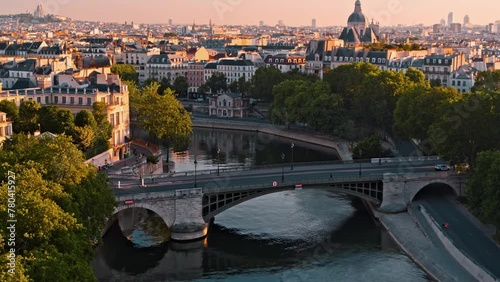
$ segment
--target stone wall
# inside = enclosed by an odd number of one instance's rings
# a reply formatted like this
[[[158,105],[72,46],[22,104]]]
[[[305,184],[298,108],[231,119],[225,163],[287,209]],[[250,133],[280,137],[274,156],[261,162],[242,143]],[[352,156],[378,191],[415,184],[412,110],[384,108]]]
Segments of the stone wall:
[[[255,122],[232,122],[220,120],[202,119],[193,119],[193,126],[197,127],[218,129],[261,132],[282,137],[309,143],[335,149],[337,152],[341,160],[352,160],[352,156],[350,152],[347,142],[339,140],[335,140],[310,134],[295,132],[292,130],[286,130],[274,125],[263,123],[262,124]]]

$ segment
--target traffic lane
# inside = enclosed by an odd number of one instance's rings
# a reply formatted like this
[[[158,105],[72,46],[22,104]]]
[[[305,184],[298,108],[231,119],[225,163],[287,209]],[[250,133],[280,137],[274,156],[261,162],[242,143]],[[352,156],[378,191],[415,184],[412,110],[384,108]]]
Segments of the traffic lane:
[[[441,224],[445,222],[449,222],[449,227],[443,232],[452,239],[456,246],[474,260],[498,278],[500,277],[500,248],[468,219],[460,210],[455,202],[443,196],[437,196],[424,199],[425,205],[431,215],[437,222]]]
[[[281,181],[281,173],[292,179],[298,181],[304,178],[304,180],[317,179],[328,179],[331,175],[333,178],[352,177],[356,172],[359,176],[360,168],[353,168],[351,169],[341,169],[333,171],[331,170],[297,171],[284,171],[286,170],[265,173],[256,175],[254,174],[250,175],[246,174],[221,174],[220,176],[212,175],[205,175],[197,177],[197,182],[201,183],[207,180],[215,181],[222,179],[244,179],[248,180],[253,179],[260,179],[264,176],[272,176],[280,178],[272,181]],[[187,178],[158,178],[153,181],[150,179],[145,179],[145,184],[150,186],[167,185],[173,185],[191,183],[194,185],[194,177]],[[361,169],[361,175],[382,175],[383,173],[392,172],[385,169],[376,167],[377,168],[369,168]],[[122,189],[132,188],[132,186],[138,186],[141,182],[139,178],[134,180],[124,180],[120,182]],[[414,172],[433,172],[433,166],[427,166],[423,167],[418,167],[414,168]],[[254,182],[250,184],[256,184]]]
[[[331,171],[333,172],[350,168],[352,169],[361,167],[362,170],[375,168],[386,169],[394,173],[406,173],[411,172],[415,169],[426,168],[434,168],[435,164],[435,161],[425,161],[416,163],[401,162],[376,164],[378,163],[354,163],[335,165],[319,165],[312,169],[311,166],[300,165],[300,163],[294,163],[294,169],[291,170],[291,163],[285,163],[281,166],[278,165],[271,168],[247,170],[237,170],[226,172],[220,172],[225,174],[258,175],[271,171],[274,172],[282,170],[289,171],[303,172],[310,171]],[[130,180],[127,177],[121,178],[115,175],[111,175],[110,178],[116,180]],[[158,178],[191,178],[194,176],[180,176],[158,177]],[[202,170],[198,171],[198,176],[215,175],[215,173],[209,174],[202,174]],[[154,177],[156,175],[144,175],[144,178]],[[139,179],[138,175],[135,179]]]

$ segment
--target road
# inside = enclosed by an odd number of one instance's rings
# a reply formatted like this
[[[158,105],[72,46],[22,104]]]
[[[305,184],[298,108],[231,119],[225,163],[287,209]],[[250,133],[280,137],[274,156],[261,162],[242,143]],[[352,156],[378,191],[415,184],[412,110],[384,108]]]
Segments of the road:
[[[359,177],[360,171],[362,176],[378,176],[381,180],[384,173],[434,172],[435,161],[422,161],[416,164],[394,162],[378,164],[364,163],[337,164],[306,166],[296,163],[293,170],[291,170],[290,164],[264,169],[228,172],[218,174],[202,175],[197,175],[196,182],[198,188],[220,186],[239,186],[243,185],[270,184],[275,181],[281,184],[283,175],[285,182],[298,182],[317,179],[329,179],[331,175],[334,179],[354,177]],[[170,191],[174,190],[183,189],[194,188],[195,181],[194,174],[189,176],[167,177],[160,178],[156,177],[153,182],[151,176],[145,177],[145,185],[148,187],[140,187],[140,179],[114,178],[112,186],[116,188],[119,180],[121,189],[115,189],[115,194],[120,195],[150,192]]]
[[[435,194],[431,195],[427,195],[423,198],[415,200],[413,204],[421,204],[438,223],[449,222],[449,227],[444,229],[445,235],[449,237],[460,250],[475,262],[481,265],[488,271],[499,279],[500,277],[500,248],[471,220],[470,216],[465,215],[462,209],[458,205],[460,204],[451,196]]]

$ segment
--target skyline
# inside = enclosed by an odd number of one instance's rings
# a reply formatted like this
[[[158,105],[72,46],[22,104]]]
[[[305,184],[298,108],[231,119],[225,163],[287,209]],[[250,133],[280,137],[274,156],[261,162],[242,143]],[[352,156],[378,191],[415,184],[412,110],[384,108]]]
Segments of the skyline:
[[[267,25],[275,25],[282,19],[285,25],[300,26],[310,26],[313,18],[317,20],[317,26],[346,26],[347,18],[353,11],[355,0],[342,0],[338,3],[328,0],[311,0],[306,3],[299,1],[273,0],[268,1],[258,0],[190,0],[176,1],[168,4],[161,0],[146,0],[139,2],[111,0],[106,1],[90,0],[83,1],[71,0],[18,0],[14,2],[3,3],[2,14],[33,13],[37,5],[42,5],[46,14],[52,14],[66,16],[76,20],[81,20],[124,23],[129,22],[151,24],[167,23],[170,18],[174,24],[208,24],[210,18],[215,25],[256,25],[262,20]],[[446,20],[449,12],[454,12],[454,22],[463,23],[464,15],[469,15],[472,24],[485,25],[500,19],[495,9],[481,9],[483,7],[496,2],[492,0],[479,0],[479,4],[472,8],[465,0],[442,0],[438,2],[430,0],[422,0],[417,2],[413,0],[361,0],[363,12],[369,21],[373,20],[382,26],[423,24],[428,25],[436,24],[442,19]],[[300,16],[293,13],[297,11],[301,11]],[[166,9],[159,9],[155,7],[163,7]],[[126,11],[133,11],[137,13],[131,13]]]

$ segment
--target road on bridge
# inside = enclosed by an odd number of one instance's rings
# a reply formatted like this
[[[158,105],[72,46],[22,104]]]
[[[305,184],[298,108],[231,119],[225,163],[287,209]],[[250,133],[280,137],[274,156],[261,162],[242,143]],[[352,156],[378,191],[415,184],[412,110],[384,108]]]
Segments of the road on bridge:
[[[380,176],[381,180],[384,173],[389,173],[432,172],[436,161],[422,161],[417,164],[403,163],[398,162],[378,164],[379,163],[355,163],[345,164],[315,165],[302,166],[298,163],[294,165],[294,170],[290,170],[290,164],[286,164],[282,167],[275,167],[268,169],[260,169],[244,171],[237,171],[217,174],[203,175],[197,176],[197,188],[251,185],[262,184],[271,184],[276,181],[279,186],[282,182],[282,174],[286,183],[290,183],[318,179],[329,179],[330,175],[334,179],[362,176]],[[180,177],[157,178],[154,183],[150,178],[145,179],[145,183],[146,187],[140,187],[140,179],[113,178],[113,187],[116,188],[119,180],[121,189],[115,189],[115,195],[122,195],[149,192],[173,191],[173,190],[194,188],[194,176],[178,176]]]
[[[439,194],[433,194],[417,200],[412,204],[421,204],[437,222],[441,224],[445,222],[449,222],[449,227],[443,230],[446,236],[452,240],[456,247],[457,247],[470,258],[499,279],[500,279],[500,248],[474,223],[470,217],[466,215],[455,199],[451,196]]]

